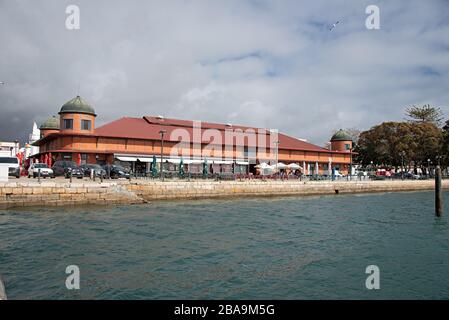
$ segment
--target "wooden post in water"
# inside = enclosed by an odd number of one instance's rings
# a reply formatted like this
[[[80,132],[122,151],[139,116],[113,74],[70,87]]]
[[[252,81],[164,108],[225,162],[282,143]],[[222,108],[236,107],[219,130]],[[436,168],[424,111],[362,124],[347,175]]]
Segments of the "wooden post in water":
[[[435,170],[435,213],[437,217],[441,217],[442,216],[443,206],[443,196],[442,189],[441,174],[441,170],[440,166],[437,166]]]
[[[7,300],[6,291],[5,293],[5,288],[1,279],[0,277],[0,300]]]

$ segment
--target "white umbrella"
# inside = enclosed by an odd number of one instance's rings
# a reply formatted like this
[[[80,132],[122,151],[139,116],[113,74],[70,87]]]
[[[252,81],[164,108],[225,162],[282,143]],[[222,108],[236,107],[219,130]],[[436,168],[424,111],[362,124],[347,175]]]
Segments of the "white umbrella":
[[[265,169],[270,168],[271,168],[271,166],[264,162],[263,163],[256,165],[255,168]]]
[[[280,169],[284,169],[288,167],[285,163],[280,162],[278,163],[276,164],[278,165],[274,165],[274,167]]]
[[[302,169],[302,167],[295,163],[292,163],[288,165],[288,168],[293,169]]]

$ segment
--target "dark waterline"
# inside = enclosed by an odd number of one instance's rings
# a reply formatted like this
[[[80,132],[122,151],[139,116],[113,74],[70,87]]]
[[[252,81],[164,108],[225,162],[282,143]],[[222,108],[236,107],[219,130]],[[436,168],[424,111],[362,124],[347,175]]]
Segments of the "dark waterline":
[[[158,202],[147,205],[114,207],[40,208],[0,211],[0,271],[10,299],[221,299],[320,299],[362,298],[373,299],[390,298],[449,299],[449,197],[446,192],[445,215],[439,219],[434,218],[433,200],[435,195],[431,192],[328,196]],[[65,287],[66,265],[79,265],[81,272],[81,289],[69,291]],[[365,268],[374,264],[381,269],[381,290],[367,290]]]

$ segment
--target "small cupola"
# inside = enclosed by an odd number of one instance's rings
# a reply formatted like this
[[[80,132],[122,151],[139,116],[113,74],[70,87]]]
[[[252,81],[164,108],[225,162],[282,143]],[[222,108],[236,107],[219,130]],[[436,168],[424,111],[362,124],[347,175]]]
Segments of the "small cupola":
[[[61,131],[68,132],[66,131],[81,133],[93,133],[95,128],[95,120],[96,114],[94,108],[82,98],[79,95],[64,104],[61,108],[59,112],[60,118],[60,125]]]
[[[58,117],[54,116],[53,116],[49,118],[42,123],[39,128],[41,134],[41,138],[46,136],[51,133],[58,132],[59,132],[60,128],[60,121]]]
[[[353,140],[351,136],[344,130],[340,128],[331,138],[331,150],[333,151],[350,152],[351,149],[352,151],[353,145]]]

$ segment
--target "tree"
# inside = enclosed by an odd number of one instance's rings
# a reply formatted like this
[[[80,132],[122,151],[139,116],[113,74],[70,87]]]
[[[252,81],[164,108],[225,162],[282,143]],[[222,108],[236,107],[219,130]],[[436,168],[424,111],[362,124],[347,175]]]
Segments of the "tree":
[[[445,124],[442,129],[442,142],[441,155],[443,158],[443,163],[446,167],[447,166],[449,165],[449,121],[448,119],[445,123]]]
[[[359,134],[360,135],[359,142],[355,150],[358,154],[355,159],[366,166],[372,162],[376,164],[386,166],[400,167],[404,158],[405,163],[412,163],[416,166],[427,166],[427,158],[436,161],[436,157],[440,154],[443,137],[442,131],[433,123],[425,122],[421,123],[403,122],[385,122]]]
[[[438,107],[433,107],[428,104],[421,106],[413,106],[406,109],[406,115],[409,119],[408,120],[409,122],[422,123],[432,123],[438,126],[440,125],[443,118],[442,110]]]

